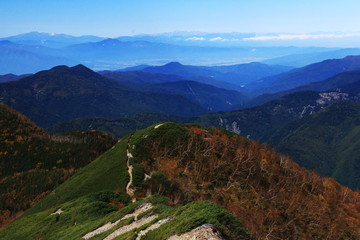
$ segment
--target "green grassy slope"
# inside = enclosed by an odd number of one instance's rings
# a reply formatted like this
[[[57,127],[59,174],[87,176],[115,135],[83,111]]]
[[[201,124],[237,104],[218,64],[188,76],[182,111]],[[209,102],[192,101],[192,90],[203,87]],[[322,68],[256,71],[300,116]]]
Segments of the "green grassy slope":
[[[149,223],[119,236],[115,239],[135,239],[138,233],[159,220],[171,217],[172,220],[164,224],[159,228],[145,235],[142,239],[161,240],[166,239],[175,234],[180,235],[206,223],[211,224],[222,233],[223,239],[250,239],[246,229],[243,228],[241,222],[224,209],[209,201],[193,202],[183,206],[180,205],[174,206],[168,198],[156,195],[146,199],[130,204],[128,199],[122,195],[117,194],[109,191],[105,191],[87,195],[59,205],[55,208],[48,209],[22,218],[16,221],[0,232],[0,239],[50,239],[58,240],[65,239],[80,239],[86,234],[100,227],[108,222],[114,222],[119,219],[132,212],[143,203],[153,203],[153,209],[145,212],[137,218],[155,215],[159,216]],[[121,220],[114,228],[93,237],[90,239],[103,239],[120,227],[131,223],[135,218]],[[126,207],[119,208],[110,204],[115,201],[122,204],[128,204]],[[50,215],[60,208],[64,212],[59,215]]]
[[[43,210],[80,197],[90,193],[107,190],[114,191],[125,192],[125,188],[129,178],[127,171],[126,160],[126,153],[127,141],[126,138],[119,142],[111,149],[89,164],[76,173],[73,177],[64,183],[29,210],[26,215]]]

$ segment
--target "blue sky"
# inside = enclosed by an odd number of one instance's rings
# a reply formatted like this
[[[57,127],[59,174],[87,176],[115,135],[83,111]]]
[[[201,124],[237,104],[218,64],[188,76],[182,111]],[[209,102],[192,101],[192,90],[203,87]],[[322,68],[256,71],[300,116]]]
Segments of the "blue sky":
[[[359,24],[360,20],[360,1],[351,0],[245,0],[115,0],[0,0],[0,7],[1,11],[0,18],[0,37],[33,31],[53,33],[62,33],[74,35],[96,35],[108,37],[114,37],[124,35],[132,35],[144,33],[148,34],[177,31],[231,32],[282,33],[338,32],[360,32]]]

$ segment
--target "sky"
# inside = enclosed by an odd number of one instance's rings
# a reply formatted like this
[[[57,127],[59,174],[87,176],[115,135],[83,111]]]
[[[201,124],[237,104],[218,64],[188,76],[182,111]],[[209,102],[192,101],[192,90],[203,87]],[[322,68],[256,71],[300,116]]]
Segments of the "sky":
[[[106,37],[114,37],[141,34],[153,34],[178,31],[226,32],[285,33],[296,33],[300,34],[309,33],[339,33],[343,34],[360,33],[360,13],[360,1],[356,0],[226,0],[0,0],[0,37],[4,37],[34,31],[53,33],[63,33],[77,36],[82,35],[94,35]]]

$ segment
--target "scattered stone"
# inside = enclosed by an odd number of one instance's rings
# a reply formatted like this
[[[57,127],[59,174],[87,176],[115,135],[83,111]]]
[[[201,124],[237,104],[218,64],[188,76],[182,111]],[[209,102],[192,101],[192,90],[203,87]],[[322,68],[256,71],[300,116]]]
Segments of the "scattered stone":
[[[50,214],[50,215],[54,215],[58,214],[59,215],[64,212],[65,211],[63,211],[60,209],[59,209],[55,212]]]
[[[205,224],[201,226],[196,228],[189,232],[185,233],[179,236],[175,235],[174,235],[167,239],[168,240],[223,240],[219,231],[211,224]]]

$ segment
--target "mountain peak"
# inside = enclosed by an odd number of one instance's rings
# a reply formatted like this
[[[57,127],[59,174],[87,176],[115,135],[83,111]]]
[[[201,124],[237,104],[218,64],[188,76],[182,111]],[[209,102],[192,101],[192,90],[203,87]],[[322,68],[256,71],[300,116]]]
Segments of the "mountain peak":
[[[54,71],[65,70],[69,69],[69,67],[65,65],[59,65],[57,66],[56,66],[50,69],[50,71]]]
[[[166,64],[163,66],[172,67],[181,67],[185,65],[183,65],[179,62],[170,62]]]
[[[92,71],[92,70],[82,64],[77,64],[79,65],[76,65],[72,67],[71,68],[71,69],[78,70],[88,70]]]
[[[98,43],[102,44],[116,44],[120,43],[120,41],[116,39],[109,38],[104,40],[103,40]]]

